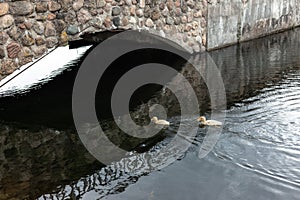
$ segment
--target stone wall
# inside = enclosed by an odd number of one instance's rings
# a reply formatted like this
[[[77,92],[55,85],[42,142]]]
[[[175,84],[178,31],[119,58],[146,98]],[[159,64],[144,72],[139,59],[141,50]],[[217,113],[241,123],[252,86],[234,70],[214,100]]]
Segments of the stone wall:
[[[295,27],[300,25],[300,1],[296,0],[271,0],[273,1],[265,0],[210,0],[208,8],[208,21],[207,26],[208,38],[207,49],[209,50],[252,39]]]
[[[66,44],[71,40],[78,40],[82,34],[89,33],[100,32],[106,30],[120,29],[147,30],[152,33],[168,39],[192,51],[196,51],[205,50],[206,42],[206,32],[207,0],[189,0],[185,1],[181,0],[73,0],[7,0],[4,2],[0,0],[0,33],[0,79],[9,74],[19,67],[33,60],[40,57],[53,47]]]

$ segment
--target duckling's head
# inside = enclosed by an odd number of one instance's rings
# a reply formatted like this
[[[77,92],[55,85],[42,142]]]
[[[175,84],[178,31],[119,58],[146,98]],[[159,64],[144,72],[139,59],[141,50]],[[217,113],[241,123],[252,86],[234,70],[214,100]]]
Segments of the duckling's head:
[[[199,117],[197,120],[200,122],[205,122],[206,120],[207,119],[203,116]]]
[[[158,118],[157,117],[153,117],[152,116],[151,121],[154,122],[158,121]]]

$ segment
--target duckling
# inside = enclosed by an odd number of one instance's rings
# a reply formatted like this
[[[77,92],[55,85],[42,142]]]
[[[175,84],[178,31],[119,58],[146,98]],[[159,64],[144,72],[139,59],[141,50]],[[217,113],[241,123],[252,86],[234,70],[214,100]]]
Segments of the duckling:
[[[222,126],[222,123],[218,121],[214,120],[205,120],[207,119],[203,116],[202,116],[197,119],[200,123],[201,121],[201,125],[208,126]]]
[[[167,126],[171,125],[169,124],[171,123],[165,120],[158,120],[158,118],[156,117],[152,117],[151,120],[154,124]]]

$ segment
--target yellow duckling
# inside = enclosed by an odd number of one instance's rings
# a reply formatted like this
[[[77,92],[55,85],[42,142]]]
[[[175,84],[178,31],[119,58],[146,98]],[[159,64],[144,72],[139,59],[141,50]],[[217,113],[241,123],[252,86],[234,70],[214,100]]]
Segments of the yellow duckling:
[[[151,120],[154,124],[167,126],[171,125],[169,124],[171,123],[165,120],[158,120],[158,118],[156,117],[152,117]]]
[[[222,123],[218,121],[214,120],[205,120],[207,119],[203,116],[202,116],[197,119],[200,123],[201,121],[201,125],[210,126],[222,126]]]

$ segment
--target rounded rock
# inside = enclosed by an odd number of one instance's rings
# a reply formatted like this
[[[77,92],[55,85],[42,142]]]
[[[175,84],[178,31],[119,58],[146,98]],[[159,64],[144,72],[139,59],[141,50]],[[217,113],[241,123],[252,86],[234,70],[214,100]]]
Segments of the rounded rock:
[[[2,31],[1,33],[0,31],[0,45],[2,45],[6,43],[8,41],[9,37],[6,33]]]
[[[72,6],[75,11],[76,11],[80,10],[83,6],[84,4],[84,0],[79,0],[75,2],[74,2]]]
[[[11,58],[16,58],[18,54],[21,50],[21,48],[19,44],[15,42],[11,42],[13,43],[8,44],[7,49],[8,57]]]
[[[36,22],[33,26],[33,30],[39,35],[45,34],[44,33],[44,27],[43,23],[40,22]]]
[[[47,52],[47,49],[45,45],[40,46],[36,46],[35,45],[31,46],[31,49],[34,54],[35,59],[36,58],[39,58],[41,56],[46,52]]]
[[[35,9],[37,13],[40,13],[48,11],[47,10],[47,2],[38,2],[37,4],[36,2],[36,5]]]
[[[61,9],[61,5],[57,2],[53,1],[51,1],[48,3],[48,7],[49,11],[53,12],[57,11]]]
[[[159,11],[155,10],[151,13],[151,19],[155,21],[159,19],[160,17],[161,16]]]
[[[144,14],[142,9],[138,9],[136,12],[137,17],[142,17],[143,15]]]
[[[120,14],[121,12],[121,11],[120,7],[113,7],[112,10],[112,16],[116,16]]]
[[[52,48],[58,44],[58,39],[55,37],[48,37],[50,38],[46,38],[46,47],[48,48]]]
[[[74,35],[78,33],[79,31],[79,27],[76,25],[72,25],[68,26],[67,30],[67,34],[70,35]]]
[[[148,18],[145,23],[146,26],[151,28],[155,26],[154,25],[153,21],[149,18]]]
[[[113,24],[117,27],[121,26],[120,25],[120,18],[118,17],[114,17],[113,20]]]
[[[56,32],[54,24],[51,22],[47,22],[45,26],[45,30],[44,33],[46,37],[53,36],[57,35],[56,34]]]
[[[30,46],[34,44],[34,40],[30,35],[26,34],[24,35],[23,35],[21,40],[22,40],[23,47],[24,46]]]
[[[0,3],[0,16],[2,16],[8,13],[9,9],[9,4],[7,3]]]
[[[39,36],[40,37],[36,37],[35,40],[35,42],[37,46],[41,46],[41,45],[45,44],[45,42],[44,38]]]
[[[92,17],[90,13],[88,13],[90,12],[84,9],[82,9],[78,12],[77,17],[78,21],[80,24],[84,24],[91,19],[92,19]]]
[[[110,29],[112,25],[111,19],[108,17],[106,18],[105,19],[103,23],[106,28]]]
[[[9,10],[11,14],[16,15],[28,15],[32,13],[33,13],[34,8],[32,4],[32,3],[25,1],[18,1],[10,3]]]
[[[106,3],[105,0],[96,0],[96,7],[99,8],[100,8],[104,7]]]
[[[3,47],[0,47],[0,59],[3,59],[5,56],[5,51]]]
[[[14,18],[10,15],[5,15],[1,17],[0,18],[0,29],[2,28],[4,29],[10,27],[12,24],[13,26],[14,20]]]

